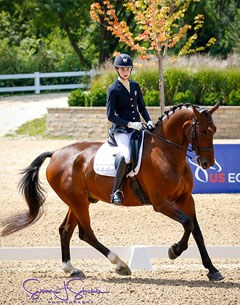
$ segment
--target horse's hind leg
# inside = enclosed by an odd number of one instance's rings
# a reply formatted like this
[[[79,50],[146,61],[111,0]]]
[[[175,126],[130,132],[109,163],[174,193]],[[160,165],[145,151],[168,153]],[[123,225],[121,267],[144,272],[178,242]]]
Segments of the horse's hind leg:
[[[131,271],[126,263],[121,260],[118,256],[100,243],[95,236],[92,230],[87,229],[86,227],[79,224],[79,235],[80,239],[86,242],[92,246],[108,258],[111,263],[116,265],[116,272],[121,275],[130,275]]]
[[[196,215],[193,220],[193,222],[194,228],[192,233],[195,240],[197,244],[202,260],[204,267],[208,269],[209,271],[208,276],[209,280],[214,281],[218,281],[223,279],[224,278],[221,274],[213,265],[207,251],[202,234],[197,220]]]
[[[70,273],[70,276],[75,277],[84,277],[84,276],[83,272],[76,268],[72,266],[70,258],[70,241],[74,231],[77,225],[77,219],[73,212],[69,209],[67,214],[63,222],[59,228],[59,230],[61,245],[62,259],[63,269],[65,273]]]
[[[79,234],[79,238],[84,241],[86,242],[107,257],[111,263],[116,265],[116,272],[121,275],[130,275],[131,271],[126,263],[121,260],[118,256],[103,245],[98,241],[90,225],[89,207],[89,203],[86,197],[86,200],[83,204],[83,200],[75,209],[74,212],[78,220]]]

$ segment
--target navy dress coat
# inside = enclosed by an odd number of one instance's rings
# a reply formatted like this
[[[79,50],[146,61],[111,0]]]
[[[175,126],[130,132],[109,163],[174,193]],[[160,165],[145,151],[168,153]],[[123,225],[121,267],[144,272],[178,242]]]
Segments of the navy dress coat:
[[[141,122],[140,113],[146,123],[151,120],[148,112],[145,106],[142,93],[139,85],[136,81],[129,80],[130,84],[130,92],[126,89],[124,85],[117,79],[109,88],[107,94],[107,116],[109,121],[113,123],[112,128],[112,132],[126,132],[128,133],[134,130],[127,127],[129,122]]]

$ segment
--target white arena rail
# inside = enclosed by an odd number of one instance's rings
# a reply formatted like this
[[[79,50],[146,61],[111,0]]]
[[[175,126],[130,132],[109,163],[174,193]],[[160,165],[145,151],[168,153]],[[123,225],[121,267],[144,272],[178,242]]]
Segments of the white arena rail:
[[[83,88],[87,88],[88,85],[86,83],[72,84],[68,84],[46,85],[41,85],[41,79],[43,78],[47,78],[70,77],[75,77],[88,76],[91,78],[96,74],[96,70],[92,70],[88,71],[82,71],[62,72],[58,72],[42,73],[38,72],[25,74],[8,74],[0,75],[0,80],[21,79],[34,79],[34,85],[32,86],[7,87],[0,87],[0,92],[12,92],[35,91],[35,94],[39,94],[41,91],[46,90],[53,90],[70,89]]]
[[[129,259],[129,266],[131,270],[152,270],[151,258],[168,258],[168,246],[153,246],[135,245],[133,246],[120,246],[110,247],[110,250],[119,255],[120,258],[125,258]],[[58,247],[44,248],[46,247],[22,248],[12,248],[0,248],[0,260],[23,260],[46,259],[61,259],[61,249]],[[207,246],[208,252],[211,257],[220,258],[240,258],[240,246]],[[102,254],[93,248],[88,246],[82,247],[71,247],[71,259],[101,259],[105,257]],[[181,254],[181,258],[200,258],[199,252],[197,246],[189,246],[187,250]]]

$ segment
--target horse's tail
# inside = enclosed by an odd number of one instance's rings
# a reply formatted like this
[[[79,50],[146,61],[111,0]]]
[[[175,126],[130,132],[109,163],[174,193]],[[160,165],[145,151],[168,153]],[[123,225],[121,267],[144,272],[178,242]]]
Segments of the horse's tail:
[[[1,225],[5,226],[0,235],[2,236],[6,236],[22,229],[33,224],[42,216],[43,212],[42,206],[44,203],[46,198],[44,189],[42,187],[39,180],[39,170],[45,159],[52,156],[52,152],[45,152],[40,155],[25,169],[20,173],[24,174],[22,178],[19,183],[19,189],[22,193],[28,205],[29,211],[16,214],[1,221]]]

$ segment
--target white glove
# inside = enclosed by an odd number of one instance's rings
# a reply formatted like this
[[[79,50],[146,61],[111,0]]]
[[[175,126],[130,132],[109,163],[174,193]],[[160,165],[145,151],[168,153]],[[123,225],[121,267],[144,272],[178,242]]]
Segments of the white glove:
[[[142,128],[142,123],[140,122],[129,122],[128,125],[128,127],[136,130],[141,130]]]
[[[147,126],[149,130],[155,129],[154,128],[154,126],[152,121],[150,120],[147,122]]]

